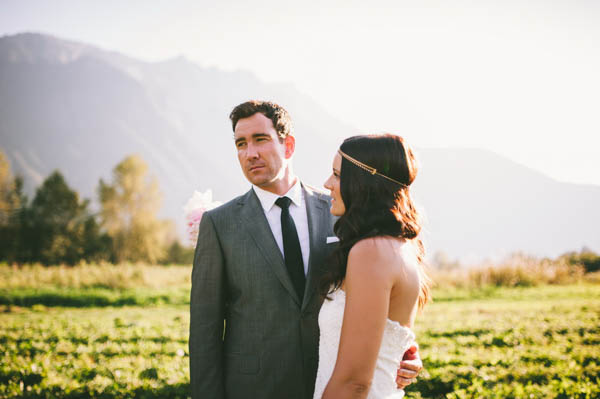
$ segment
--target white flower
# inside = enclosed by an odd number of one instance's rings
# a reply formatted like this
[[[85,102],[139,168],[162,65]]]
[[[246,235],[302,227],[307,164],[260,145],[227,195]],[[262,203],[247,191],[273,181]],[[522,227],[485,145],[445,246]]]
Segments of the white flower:
[[[222,204],[220,202],[212,200],[212,190],[209,189],[203,193],[196,191],[183,208],[185,213],[189,238],[192,244],[196,244],[197,241],[199,225],[204,212],[212,209]]]
[[[221,202],[212,200],[212,189],[208,189],[203,193],[198,191],[194,191],[193,196],[191,197],[183,208],[186,216],[191,213],[195,210],[200,208],[206,210],[213,209],[222,204]]]

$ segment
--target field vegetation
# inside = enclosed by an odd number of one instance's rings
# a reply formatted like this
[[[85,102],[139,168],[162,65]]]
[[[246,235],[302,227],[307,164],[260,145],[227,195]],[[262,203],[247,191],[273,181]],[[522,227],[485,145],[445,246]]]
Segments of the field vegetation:
[[[145,306],[162,304],[183,305],[189,303],[189,295],[191,272],[191,266],[128,264],[115,265],[108,263],[99,264],[83,264],[73,267],[64,265],[51,267],[41,265],[9,266],[0,264],[0,305],[28,307],[36,305],[72,307],[134,306]]]
[[[102,264],[45,267],[40,265],[0,266],[0,398],[186,398],[189,394],[188,347],[190,266],[157,266],[141,264]],[[600,287],[596,273],[585,273],[585,266],[560,259],[553,261],[516,257],[500,265],[483,265],[476,268],[432,268],[434,302],[426,306],[415,327],[425,368],[418,381],[407,390],[408,398],[571,398],[588,399],[600,397]]]

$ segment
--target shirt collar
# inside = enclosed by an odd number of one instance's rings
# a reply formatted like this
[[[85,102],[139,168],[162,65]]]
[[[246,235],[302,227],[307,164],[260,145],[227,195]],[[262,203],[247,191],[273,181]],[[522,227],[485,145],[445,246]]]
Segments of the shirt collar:
[[[269,212],[275,203],[275,201],[281,196],[274,193],[264,190],[257,186],[253,185],[253,188],[262,206],[265,213]],[[302,202],[303,196],[301,184],[298,178],[296,182],[284,195],[291,199],[293,204],[300,207],[302,206]]]

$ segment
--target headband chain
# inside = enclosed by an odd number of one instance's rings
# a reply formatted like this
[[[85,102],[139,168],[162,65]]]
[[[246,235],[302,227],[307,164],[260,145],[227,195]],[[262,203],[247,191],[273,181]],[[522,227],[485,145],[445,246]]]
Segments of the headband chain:
[[[352,163],[358,167],[368,172],[373,175],[378,175],[386,179],[402,186],[407,187],[406,185],[396,180],[389,177],[378,172],[376,168],[371,167],[359,161],[343,152],[341,149],[338,149],[338,153]]]

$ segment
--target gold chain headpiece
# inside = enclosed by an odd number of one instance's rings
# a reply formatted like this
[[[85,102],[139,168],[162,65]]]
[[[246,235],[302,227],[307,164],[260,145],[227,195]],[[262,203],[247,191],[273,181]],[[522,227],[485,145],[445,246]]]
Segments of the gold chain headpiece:
[[[338,153],[352,163],[358,167],[368,172],[373,175],[378,175],[386,179],[402,186],[407,187],[406,185],[398,181],[378,172],[376,168],[371,167],[359,161],[343,152],[341,149],[338,149]]]

